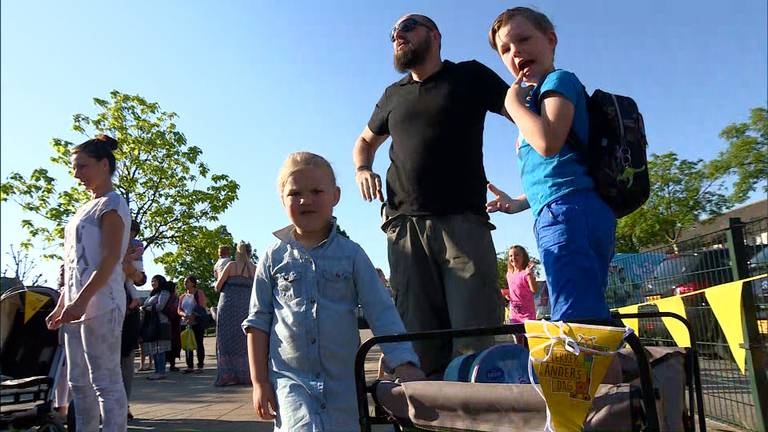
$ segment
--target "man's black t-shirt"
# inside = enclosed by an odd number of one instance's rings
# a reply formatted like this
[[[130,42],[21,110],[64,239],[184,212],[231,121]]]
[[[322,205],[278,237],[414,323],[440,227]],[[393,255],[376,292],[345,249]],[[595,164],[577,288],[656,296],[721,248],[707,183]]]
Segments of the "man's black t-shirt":
[[[387,173],[387,204],[391,212],[412,215],[445,215],[469,212],[485,214],[487,180],[484,172],[482,147],[485,116],[487,111],[501,113],[508,85],[494,72],[477,61],[454,63],[446,60],[438,71],[422,82],[414,81],[410,74],[387,88],[378,103],[368,123],[369,129],[376,135],[391,135],[390,166]]]

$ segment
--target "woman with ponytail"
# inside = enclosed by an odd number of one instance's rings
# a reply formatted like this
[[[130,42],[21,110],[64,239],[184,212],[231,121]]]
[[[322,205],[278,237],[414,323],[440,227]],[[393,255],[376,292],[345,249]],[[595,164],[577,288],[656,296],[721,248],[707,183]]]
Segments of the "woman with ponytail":
[[[65,228],[64,251],[64,284],[58,304],[45,321],[48,328],[54,330],[61,327],[64,334],[69,382],[76,407],[76,430],[93,431],[101,430],[105,432],[125,431],[127,427],[127,401],[120,368],[121,336],[126,304],[122,263],[128,244],[131,219],[127,202],[114,190],[112,179],[116,166],[115,151],[119,145],[116,140],[106,135],[100,135],[72,148],[70,158],[73,175],[90,194],[91,199],[78,209]]]

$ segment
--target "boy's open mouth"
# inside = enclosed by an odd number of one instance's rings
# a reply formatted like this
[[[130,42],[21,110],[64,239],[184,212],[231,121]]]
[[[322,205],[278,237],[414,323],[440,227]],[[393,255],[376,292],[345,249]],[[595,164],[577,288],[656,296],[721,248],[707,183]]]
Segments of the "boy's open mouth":
[[[520,61],[519,61],[517,65],[519,71],[524,71],[534,63],[534,60],[524,59]]]

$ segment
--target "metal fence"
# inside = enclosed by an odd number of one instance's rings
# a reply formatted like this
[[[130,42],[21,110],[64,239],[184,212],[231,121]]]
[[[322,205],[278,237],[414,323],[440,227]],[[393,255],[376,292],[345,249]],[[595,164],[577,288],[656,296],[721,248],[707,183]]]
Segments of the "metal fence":
[[[700,361],[706,416],[746,430],[766,430],[768,386],[765,373],[768,368],[765,355],[768,332],[768,278],[752,282],[744,291],[742,298],[743,324],[747,362],[746,373],[742,374],[737,366],[723,332],[704,294],[696,291],[768,272],[768,217],[746,223],[731,218],[729,228],[674,244],[635,254],[617,254],[611,264],[606,298],[611,308],[640,304],[638,312],[657,311],[656,305],[643,303],[679,294],[689,294],[682,298],[686,314],[696,337]],[[676,345],[661,319],[641,319],[638,332],[645,344],[664,345]]]

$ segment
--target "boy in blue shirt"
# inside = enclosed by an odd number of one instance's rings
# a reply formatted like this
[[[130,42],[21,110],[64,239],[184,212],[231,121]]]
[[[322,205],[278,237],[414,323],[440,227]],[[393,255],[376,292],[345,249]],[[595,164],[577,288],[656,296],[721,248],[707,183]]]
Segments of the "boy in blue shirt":
[[[580,156],[567,140],[570,129],[585,143],[588,138],[588,114],[583,86],[574,73],[554,68],[554,54],[557,38],[553,25],[544,14],[525,7],[517,7],[501,13],[493,23],[489,35],[489,43],[516,79],[507,93],[505,108],[521,132],[516,143],[516,152],[520,161],[523,187],[525,194],[513,199],[489,183],[488,188],[497,197],[488,203],[487,210],[515,213],[531,207],[536,219],[534,229],[538,247],[546,272],[551,304],[551,319],[556,321],[593,320],[610,320],[610,313],[605,300],[609,264],[614,252],[616,219],[611,209],[596,193],[594,185]]]

